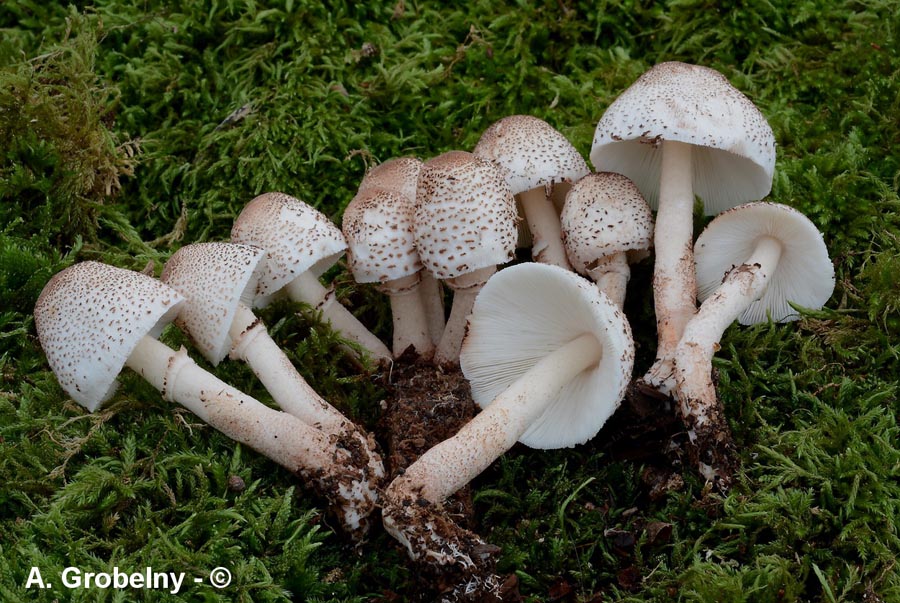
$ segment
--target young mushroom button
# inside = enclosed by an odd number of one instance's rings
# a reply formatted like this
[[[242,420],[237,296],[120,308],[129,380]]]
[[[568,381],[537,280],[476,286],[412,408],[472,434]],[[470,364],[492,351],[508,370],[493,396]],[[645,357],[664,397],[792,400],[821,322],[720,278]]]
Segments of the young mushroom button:
[[[421,273],[423,266],[415,246],[413,227],[414,219],[414,200],[387,189],[368,188],[356,194],[343,213],[342,229],[348,244],[348,262],[355,279],[358,283],[380,283],[380,289],[390,297],[393,322],[393,352],[396,359],[411,345],[419,356],[430,357],[434,349],[427,316],[419,291]]]
[[[707,214],[715,214],[741,203],[763,198],[771,188],[775,159],[775,142],[772,130],[761,113],[746,96],[732,86],[722,74],[712,69],[676,62],[658,64],[644,74],[612,103],[597,124],[590,157],[596,169],[620,173],[634,181],[652,207],[658,208],[654,245],[656,253],[653,282],[659,343],[656,362],[642,379],[649,385],[669,394],[674,383],[672,369],[675,348],[686,324],[696,311],[696,288],[692,255],[692,239],[694,194],[701,196]]]
[[[280,407],[290,414],[336,438],[338,444],[357,451],[355,461],[361,468],[369,467],[372,497],[384,473],[381,460],[368,436],[313,390],[284,353],[270,337],[264,325],[250,309],[266,252],[259,247],[223,242],[189,244],[173,254],[164,267],[161,280],[182,294],[185,300],[174,323],[186,332],[202,354],[215,366],[227,355],[247,362]]]
[[[589,175],[576,182],[568,194],[560,218],[564,244],[570,261],[577,272],[590,276],[621,310],[624,303],[627,283],[630,277],[629,261],[632,255],[639,257],[650,248],[653,230],[651,210],[633,182],[620,174],[603,172]]]
[[[629,324],[617,307],[592,284],[574,274],[555,266],[527,263],[502,270],[485,285],[475,302],[461,356],[461,367],[471,385],[474,399],[484,409],[454,436],[427,451],[387,488],[383,498],[383,518],[386,529],[405,545],[412,559],[429,558],[440,564],[471,563],[472,557],[461,543],[469,538],[450,541],[432,534],[422,518],[435,513],[441,502],[484,470],[492,462],[519,441],[531,447],[545,449],[568,447],[586,442],[596,434],[621,401],[632,371],[634,348]]]
[[[374,189],[390,190],[409,200],[410,207],[415,207],[419,173],[423,162],[414,157],[400,157],[387,160],[368,171],[359,186],[358,194]],[[439,343],[445,327],[445,314],[443,300],[443,289],[441,284],[426,267],[419,272],[420,280],[418,294],[423,304],[432,343],[435,347]]]
[[[730,477],[727,464],[722,461],[721,442],[726,440],[727,427],[711,376],[713,355],[726,328],[736,319],[742,324],[753,324],[771,319],[778,322],[794,320],[798,317],[791,304],[818,309],[828,300],[835,287],[834,270],[821,235],[811,221],[798,211],[783,205],[759,202],[739,206],[716,217],[698,237],[694,253],[702,303],[698,313],[688,323],[676,350],[676,396],[689,428],[693,429],[701,471],[707,478],[728,481]]]
[[[322,214],[310,206],[289,195],[274,192],[263,194],[251,200],[236,219],[232,228],[232,242],[258,246],[266,250],[267,258],[260,277],[256,305],[264,305],[276,293],[284,289],[293,300],[306,303],[321,311],[326,321],[345,337],[356,342],[378,362],[390,362],[391,355],[387,347],[335,299],[334,292],[323,287],[318,278],[341,257],[347,246],[341,231]]]
[[[376,505],[364,471],[352,465],[350,454],[333,446],[327,435],[292,416],[272,409],[226,384],[195,364],[183,349],[175,351],[155,339],[164,327],[175,318],[185,300],[174,289],[146,275],[94,262],[84,262],[70,267],[52,277],[39,296],[34,313],[37,332],[51,368],[65,391],[77,402],[92,411],[113,394],[117,374],[127,365],[160,391],[167,401],[179,403],[205,422],[232,439],[246,445],[299,475],[329,499],[346,527],[356,536],[361,536],[367,528],[366,517]]]
[[[454,364],[458,362],[459,350],[465,330],[466,320],[478,291],[496,270],[496,266],[513,258],[516,240],[516,215],[515,202],[508,185],[494,163],[462,151],[452,151],[426,161],[419,175],[415,216],[415,241],[422,261],[437,278],[445,280],[455,293],[450,316],[434,357],[436,364]]]
[[[561,241],[559,218],[551,196],[554,186],[563,183],[573,183],[589,173],[586,162],[569,141],[559,132],[543,120],[529,115],[514,115],[503,118],[491,125],[482,135],[473,152],[477,156],[495,161],[500,167],[513,193],[520,202],[532,236],[532,255],[535,261],[571,269]]]

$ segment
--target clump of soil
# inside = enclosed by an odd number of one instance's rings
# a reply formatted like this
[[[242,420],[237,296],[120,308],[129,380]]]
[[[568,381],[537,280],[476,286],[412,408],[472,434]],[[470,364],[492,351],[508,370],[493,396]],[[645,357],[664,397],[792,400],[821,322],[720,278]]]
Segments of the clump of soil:
[[[442,368],[417,360],[413,354],[406,353],[395,362],[392,370],[386,373],[384,386],[388,394],[378,428],[386,450],[385,463],[389,482],[399,475],[425,452],[435,445],[451,437],[476,414],[476,406],[472,399],[468,383],[458,368]],[[474,527],[474,513],[470,486],[466,486],[443,503],[447,516],[467,530]]]

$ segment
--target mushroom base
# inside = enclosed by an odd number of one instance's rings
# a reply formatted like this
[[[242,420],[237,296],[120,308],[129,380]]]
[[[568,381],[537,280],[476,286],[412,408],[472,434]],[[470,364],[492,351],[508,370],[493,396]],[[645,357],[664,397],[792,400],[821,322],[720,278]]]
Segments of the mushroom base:
[[[421,497],[410,497],[397,500],[385,499],[382,514],[384,525],[387,531],[405,547],[411,559],[416,563],[418,570],[442,586],[439,601],[471,601],[500,600],[501,581],[496,574],[496,557],[501,549],[485,542],[475,533],[460,527],[447,517],[442,506],[434,504]]]
[[[717,403],[712,407],[708,407],[708,402],[694,399],[681,400],[681,407],[693,407],[701,404],[705,407],[706,419],[703,423],[695,422],[696,412],[682,417],[688,428],[688,441],[685,447],[689,461],[705,479],[720,491],[727,491],[730,487],[739,464],[733,436],[725,418],[721,402],[717,398]]]

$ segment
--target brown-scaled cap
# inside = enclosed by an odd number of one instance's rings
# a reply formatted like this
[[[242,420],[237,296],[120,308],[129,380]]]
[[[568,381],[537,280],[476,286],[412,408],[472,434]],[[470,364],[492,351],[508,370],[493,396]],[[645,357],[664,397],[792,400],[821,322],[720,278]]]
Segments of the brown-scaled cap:
[[[495,161],[500,167],[514,195],[542,186],[549,190],[552,185],[561,182],[574,182],[590,172],[584,159],[564,136],[542,119],[528,115],[513,115],[501,119],[486,129],[473,151],[474,155]]]
[[[376,166],[367,172],[359,186],[358,193],[371,189],[384,189],[393,191],[407,197],[411,204],[415,203],[418,176],[423,162],[416,157],[401,157],[388,160]]]
[[[600,259],[616,253],[649,249],[652,243],[653,229],[652,214],[649,206],[633,182],[624,175],[608,172],[587,175],[576,183],[568,193],[560,218],[563,237],[568,257],[577,272],[584,274]]]
[[[770,126],[756,106],[718,71],[705,67],[676,62],[665,62],[655,66],[645,73],[612,103],[598,122],[592,146],[591,159],[597,171],[609,171],[624,174],[634,181],[655,210],[658,202],[661,157],[659,141],[669,140],[692,144],[694,157],[693,191],[704,201],[706,214],[713,215],[744,202],[763,198],[771,189],[775,160],[775,139]]]
[[[248,203],[234,222],[231,234],[232,242],[257,246],[266,250],[267,258],[260,278],[258,296],[272,295],[305,271],[310,270],[318,277],[337,261],[346,249],[347,245],[340,230],[322,213],[305,203],[284,193],[270,192],[258,196]]]
[[[165,326],[175,318],[184,300],[178,292],[150,276],[92,261],[76,264],[54,275],[41,292],[34,310],[36,329],[51,368],[65,391],[77,402],[92,412],[115,392],[116,377],[143,336],[157,337]]]
[[[375,188],[370,188],[360,191],[348,205],[343,215],[342,229],[348,244],[348,262],[355,279],[359,283],[387,282],[417,273],[423,266],[415,246],[414,231],[414,200],[394,191]]]
[[[450,151],[425,162],[419,176],[415,216],[415,240],[422,262],[439,279],[453,278],[486,267],[504,263],[513,258],[516,242],[516,205],[508,184],[494,163],[463,151]]]
[[[161,280],[181,293],[187,299],[176,319],[176,324],[187,333],[197,348],[213,365],[217,365],[229,352],[232,344],[229,329],[236,315],[239,304],[252,306],[261,272],[265,251],[259,247],[223,242],[207,242],[184,246],[171,256],[164,267]]]

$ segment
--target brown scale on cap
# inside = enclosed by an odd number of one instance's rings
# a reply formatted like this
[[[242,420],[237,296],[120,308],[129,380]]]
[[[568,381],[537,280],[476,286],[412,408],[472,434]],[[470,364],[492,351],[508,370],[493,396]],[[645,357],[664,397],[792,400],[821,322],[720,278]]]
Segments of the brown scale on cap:
[[[168,259],[160,279],[183,294],[188,301],[179,313],[176,324],[189,335],[194,344],[209,361],[216,365],[228,354],[231,344],[229,329],[234,319],[239,304],[252,305],[265,251],[253,246],[219,242],[191,244],[183,247]]]
[[[37,301],[34,313],[37,332],[50,365],[63,388],[75,401],[93,411],[114,392],[116,377],[139,341],[146,335],[157,336],[164,326],[174,318],[183,299],[175,290],[145,275],[95,262],[83,262],[72,266],[55,275],[44,288]]]
[[[644,157],[657,151],[661,141],[676,141],[695,145],[702,149],[695,169],[694,190],[705,201],[707,214],[712,215],[745,201],[760,199],[769,193],[775,159],[775,140],[771,128],[757,107],[719,72],[710,68],[677,62],[665,62],[655,66],[640,77],[609,106],[597,125],[590,157],[596,169],[621,173],[635,181],[651,205],[656,208],[659,186],[659,158]]]
[[[421,260],[438,279],[453,278],[483,268],[512,260],[516,243],[516,206],[508,184],[493,163],[463,151],[451,151],[428,161],[423,166],[419,176],[415,218],[415,237]]]
[[[388,160],[371,169],[365,176],[359,186],[358,193],[371,189],[387,189],[398,193],[410,199],[411,204],[415,202],[418,176],[423,162],[414,157],[401,157]]]
[[[545,121],[529,115],[512,115],[495,122],[483,133],[473,152],[477,156],[493,160],[500,166],[513,194],[544,186],[549,191],[552,185],[562,182],[574,182],[590,172],[584,159],[564,136]]]
[[[563,237],[569,258],[576,270],[583,274],[599,259],[616,253],[649,249],[652,243],[653,229],[651,210],[638,189],[630,179],[620,174],[603,172],[586,176],[576,183],[568,194],[561,218]]]
[[[317,276],[329,268],[346,249],[346,243],[340,230],[323,214],[302,201],[283,193],[271,192],[260,195],[248,203],[235,221],[231,234],[232,241],[265,248],[269,255],[259,283],[258,295],[271,295],[303,272],[310,270]]]
[[[342,229],[348,243],[348,260],[355,279],[359,283],[387,282],[417,273],[423,266],[415,246],[414,231],[414,198],[408,198],[397,192],[376,188],[362,189],[346,208],[343,217]]]

